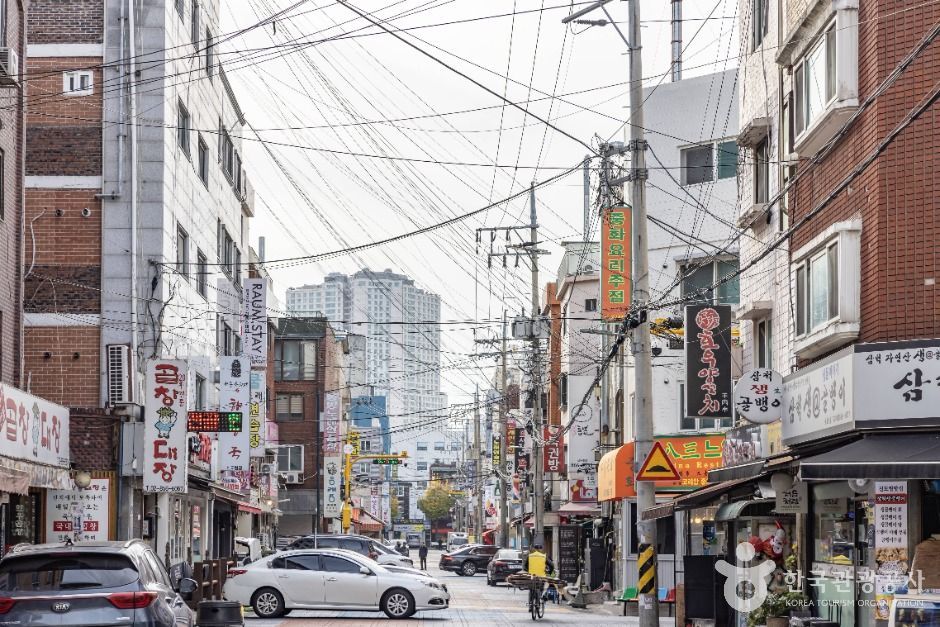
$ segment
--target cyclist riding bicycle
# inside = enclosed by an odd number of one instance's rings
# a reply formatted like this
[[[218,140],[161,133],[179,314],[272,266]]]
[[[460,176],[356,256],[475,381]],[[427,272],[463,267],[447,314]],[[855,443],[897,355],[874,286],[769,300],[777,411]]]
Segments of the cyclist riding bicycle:
[[[523,570],[527,572],[534,577],[545,578],[548,572],[554,572],[554,563],[543,551],[542,545],[538,543],[534,543],[531,549],[527,554],[523,563]],[[542,596],[544,585],[544,581],[538,580],[531,584],[529,596],[529,608],[531,612],[533,607],[537,608],[539,617],[540,617],[544,607]]]

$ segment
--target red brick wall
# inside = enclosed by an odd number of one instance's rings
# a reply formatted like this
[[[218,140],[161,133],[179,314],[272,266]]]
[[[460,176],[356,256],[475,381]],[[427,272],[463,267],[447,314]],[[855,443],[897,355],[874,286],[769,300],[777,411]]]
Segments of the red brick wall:
[[[22,220],[22,149],[21,136],[23,125],[21,102],[21,91],[3,86],[0,90],[0,148],[3,152],[3,170],[0,174],[3,191],[0,210],[0,380],[19,387],[24,385],[19,376],[22,355],[20,303],[22,299],[21,281],[22,275],[21,261],[22,243],[20,236]],[[21,60],[25,58],[22,44],[24,34],[23,5],[18,1],[6,2],[7,38],[3,45],[17,49]]]
[[[99,405],[99,374],[101,369],[99,348],[100,332],[99,327],[29,327],[25,329],[25,370],[27,378],[31,381],[31,393],[67,407],[95,407]]]
[[[99,410],[83,409],[72,409],[70,413],[70,452],[71,460],[75,467],[82,470],[114,470],[117,459],[117,453],[116,446],[118,421],[114,416],[106,415]]]
[[[861,341],[885,341],[902,339],[940,337],[940,296],[937,285],[925,285],[927,279],[940,280],[940,218],[934,172],[940,145],[940,112],[936,104],[905,130],[878,158],[822,211],[794,234],[791,250],[797,249],[834,222],[861,215],[863,226],[861,245]],[[940,70],[940,48],[935,41],[861,117],[838,147],[820,163],[810,168],[791,193],[792,222],[796,223],[824,198],[932,88]],[[860,102],[867,98],[940,17],[940,7],[910,0],[893,3],[859,3],[859,80]]]
[[[28,21],[30,30],[29,41],[33,43],[102,43],[104,9],[102,0],[30,0]]]

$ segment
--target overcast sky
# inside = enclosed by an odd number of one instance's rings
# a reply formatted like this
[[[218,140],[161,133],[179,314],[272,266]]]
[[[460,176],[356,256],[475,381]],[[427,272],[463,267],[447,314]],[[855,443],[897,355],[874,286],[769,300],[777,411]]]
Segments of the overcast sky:
[[[363,19],[346,7],[328,0],[243,0],[223,3],[222,31],[230,34],[291,8],[273,23],[223,41],[221,56],[249,123],[266,142],[246,141],[243,145],[247,172],[256,192],[257,215],[251,226],[252,245],[264,234],[268,259],[320,254],[407,233],[483,207],[525,189],[532,180],[545,180],[580,162],[597,139],[624,139],[623,121],[628,114],[626,46],[612,27],[563,26],[560,19],[587,3],[558,0],[353,0],[356,7],[386,21],[390,29],[407,29],[399,36],[493,91],[520,104],[581,142],[559,133]],[[442,385],[453,403],[469,401],[475,383],[492,372],[492,359],[470,359],[476,337],[494,337],[504,307],[512,318],[530,304],[530,275],[526,262],[487,265],[488,239],[476,254],[475,229],[528,223],[528,198],[521,197],[453,225],[393,243],[324,260],[271,267],[280,301],[288,287],[317,282],[330,271],[353,272],[364,266],[409,274],[419,286],[442,295],[442,319],[461,322],[442,325]],[[683,3],[685,77],[730,69],[737,65],[736,4],[733,0],[696,0]],[[560,241],[582,239],[583,178],[579,171],[537,190],[541,246],[554,252],[540,261],[541,284],[553,280],[560,262]],[[667,81],[670,56],[669,1],[641,0],[645,86]],[[607,8],[626,32],[627,3],[615,0]]]

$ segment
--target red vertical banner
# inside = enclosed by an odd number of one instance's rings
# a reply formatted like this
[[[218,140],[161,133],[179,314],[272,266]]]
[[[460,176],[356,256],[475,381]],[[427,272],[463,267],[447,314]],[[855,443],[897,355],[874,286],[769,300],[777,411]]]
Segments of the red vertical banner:
[[[632,236],[632,209],[628,206],[605,208],[602,213],[601,256],[601,316],[603,320],[621,320],[628,314],[631,302]]]
[[[565,463],[562,448],[562,444],[563,436],[559,436],[556,441],[551,441],[560,431],[559,427],[544,426],[543,429],[543,464],[545,472],[565,472]]]

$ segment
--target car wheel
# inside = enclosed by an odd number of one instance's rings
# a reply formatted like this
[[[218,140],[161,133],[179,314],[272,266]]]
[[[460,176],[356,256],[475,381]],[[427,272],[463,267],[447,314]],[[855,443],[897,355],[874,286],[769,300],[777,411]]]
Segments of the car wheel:
[[[263,618],[276,618],[282,616],[285,612],[284,601],[282,595],[277,591],[271,588],[264,588],[257,591],[253,596],[251,602],[252,607],[256,615]]]
[[[415,605],[414,600],[410,593],[403,589],[399,588],[395,588],[388,591],[383,595],[381,603],[381,608],[388,617],[394,619],[400,619],[407,618],[415,613]]]
[[[471,560],[467,560],[461,567],[461,571],[463,575],[468,576],[473,576],[477,572],[477,568],[475,563]]]

